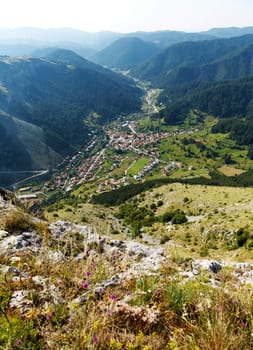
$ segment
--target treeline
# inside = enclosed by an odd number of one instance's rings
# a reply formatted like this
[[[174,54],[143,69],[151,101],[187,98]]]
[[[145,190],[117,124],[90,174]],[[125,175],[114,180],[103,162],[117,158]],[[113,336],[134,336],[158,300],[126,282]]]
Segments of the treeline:
[[[234,118],[230,118],[232,119],[221,119],[217,124],[212,127],[212,132],[215,133],[230,133],[231,138],[235,139],[238,144],[241,145],[248,145],[253,144],[253,120],[250,119],[242,120]]]
[[[143,183],[133,184],[119,188],[119,189],[109,192],[105,192],[98,195],[92,196],[92,203],[110,206],[114,206],[119,205],[125,202],[135,196],[152,188],[161,186],[165,184],[177,183],[197,185],[219,186],[238,187],[253,187],[253,170],[249,171],[241,174],[240,175],[228,177],[216,171],[213,171],[209,173],[210,178],[200,177],[185,179],[178,179],[164,178],[148,181]]]
[[[192,92],[187,94],[184,98],[180,98],[168,104],[166,108],[161,113],[161,115],[168,124],[175,124],[182,123],[192,109],[197,110],[223,118],[228,118],[235,117],[240,118],[245,117],[249,119],[253,118],[253,78],[249,78],[245,79],[242,79],[230,81],[226,81],[213,84],[206,84],[194,85],[191,91],[189,86],[182,87],[183,91]],[[180,93],[180,89],[177,89],[178,96]],[[168,103],[168,98],[164,97],[166,102]]]

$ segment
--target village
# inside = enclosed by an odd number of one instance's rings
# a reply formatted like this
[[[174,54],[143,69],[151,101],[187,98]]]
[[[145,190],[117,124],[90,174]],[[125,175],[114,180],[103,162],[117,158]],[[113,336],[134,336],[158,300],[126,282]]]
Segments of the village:
[[[102,192],[116,189],[138,181],[144,181],[146,177],[152,175],[152,171],[155,169],[160,172],[161,176],[168,176],[171,171],[176,168],[183,168],[184,164],[177,160],[172,159],[168,162],[161,160],[158,145],[161,140],[184,134],[192,134],[195,130],[186,131],[184,130],[179,130],[172,132],[148,132],[150,133],[139,132],[136,121],[130,120],[117,120],[116,122],[104,128],[104,133],[107,141],[100,150],[95,151],[99,138],[95,133],[90,141],[84,149],[71,156],[68,156],[60,163],[49,181],[45,182],[42,188],[35,186],[24,187],[19,189],[19,198],[23,200],[42,200],[55,191],[69,192],[79,185],[91,182],[97,182],[97,192]],[[138,161],[140,159],[145,159],[145,163],[134,174],[131,170]],[[129,164],[127,168],[123,167],[126,162]]]

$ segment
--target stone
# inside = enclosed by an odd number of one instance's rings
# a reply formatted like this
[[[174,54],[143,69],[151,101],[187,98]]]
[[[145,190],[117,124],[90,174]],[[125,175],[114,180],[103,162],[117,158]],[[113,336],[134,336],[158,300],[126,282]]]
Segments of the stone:
[[[66,259],[63,253],[59,251],[51,251],[48,253],[48,257],[49,259],[52,263],[56,263],[61,262],[66,260]]]
[[[10,300],[9,304],[10,308],[15,308],[20,310],[21,314],[24,314],[32,308],[33,302],[29,297],[30,292],[27,290],[20,290],[18,291],[14,291]]]
[[[0,240],[1,240],[8,236],[10,234],[8,232],[4,230],[0,230]]]
[[[209,266],[209,268],[213,273],[217,274],[222,268],[221,264],[217,263],[219,262],[213,261],[212,261]]]
[[[0,253],[5,253],[7,252],[14,253],[18,251],[22,251],[33,250],[31,251],[36,252],[40,249],[41,245],[42,239],[38,234],[35,233],[25,232],[17,236],[13,235],[8,236],[0,241]]]

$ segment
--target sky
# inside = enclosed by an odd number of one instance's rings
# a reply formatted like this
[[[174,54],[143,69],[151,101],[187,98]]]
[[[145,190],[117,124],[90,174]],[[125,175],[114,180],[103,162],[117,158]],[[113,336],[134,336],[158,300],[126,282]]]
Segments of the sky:
[[[5,27],[9,28],[20,27],[60,28],[65,27],[74,28],[89,32],[106,31],[126,32],[143,31],[168,30],[180,30],[190,32],[207,30],[214,27],[225,27],[234,26],[241,27],[253,25],[253,0],[0,0],[1,7],[0,18],[0,27]]]

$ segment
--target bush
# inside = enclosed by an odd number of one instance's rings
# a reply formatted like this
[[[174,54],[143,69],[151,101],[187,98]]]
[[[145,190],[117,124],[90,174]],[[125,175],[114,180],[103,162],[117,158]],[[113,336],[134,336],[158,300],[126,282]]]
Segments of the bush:
[[[236,233],[236,240],[238,247],[240,247],[244,246],[247,241],[248,237],[248,231],[244,228],[240,228]]]
[[[166,234],[162,236],[160,240],[160,244],[164,244],[170,240],[170,236]]]
[[[34,229],[35,228],[35,224],[33,223],[31,219],[28,215],[18,211],[15,211],[8,213],[5,219],[4,224],[4,229],[9,232],[16,233],[21,233],[25,231]]]
[[[184,212],[180,210],[176,210],[178,211],[175,211],[171,222],[173,223],[171,224],[181,224],[187,222],[187,220],[186,216]]]

